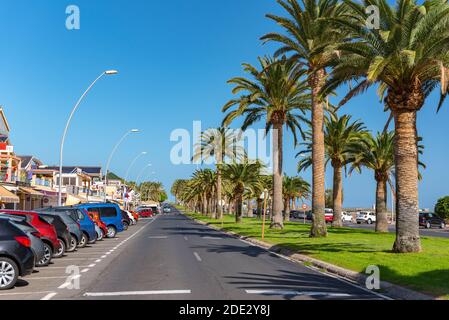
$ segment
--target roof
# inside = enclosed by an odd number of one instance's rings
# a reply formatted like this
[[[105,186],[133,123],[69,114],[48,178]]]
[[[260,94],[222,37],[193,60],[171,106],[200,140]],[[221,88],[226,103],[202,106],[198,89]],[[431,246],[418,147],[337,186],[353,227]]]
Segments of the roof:
[[[38,159],[33,156],[28,155],[20,156],[20,155],[17,157],[21,159],[21,169],[25,169],[27,167],[34,161],[38,166],[43,164],[42,163],[39,159]]]
[[[88,175],[101,175],[101,167],[91,166],[63,166],[62,170],[63,174],[65,174],[76,173],[77,169],[79,169],[84,173]],[[57,166],[49,166],[44,169],[51,170],[55,170],[59,172],[59,167]]]
[[[24,193],[27,194],[34,196],[44,196],[44,194],[37,191],[31,188],[25,187],[19,187],[19,190]]]

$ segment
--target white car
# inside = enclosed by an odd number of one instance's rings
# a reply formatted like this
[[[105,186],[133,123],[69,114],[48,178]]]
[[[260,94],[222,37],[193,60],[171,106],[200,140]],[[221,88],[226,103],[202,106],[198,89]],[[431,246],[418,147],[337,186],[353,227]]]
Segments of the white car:
[[[351,222],[353,221],[353,217],[352,214],[351,214],[347,212],[342,212],[342,222]]]
[[[374,212],[370,212],[362,211],[363,212],[359,212],[356,219],[357,224],[367,223],[368,224],[372,224],[376,222],[376,215]]]

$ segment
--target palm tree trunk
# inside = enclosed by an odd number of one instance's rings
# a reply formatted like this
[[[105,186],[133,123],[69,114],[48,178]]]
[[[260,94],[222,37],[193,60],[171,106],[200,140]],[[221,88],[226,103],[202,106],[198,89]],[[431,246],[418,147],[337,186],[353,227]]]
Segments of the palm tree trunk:
[[[251,199],[248,199],[248,216],[249,218],[253,218],[254,215],[253,212],[252,206]]]
[[[296,199],[297,201],[296,197],[293,197],[292,200],[292,208],[291,206],[292,210],[296,210]]]
[[[207,215],[207,199],[205,193],[203,196],[202,209],[202,213],[203,215]]]
[[[272,213],[272,217],[271,224],[270,228],[277,229],[283,229],[283,214],[282,216],[283,204],[282,190],[283,186],[283,173],[282,169],[283,161],[282,157],[283,153],[283,123],[279,121],[273,124],[274,131],[273,144],[273,194]]]
[[[377,180],[376,197],[376,226],[375,231],[380,233],[384,233],[388,232],[387,206],[386,205],[387,198],[386,185],[386,180]]]
[[[286,222],[290,221],[290,199],[288,196],[285,201],[284,208],[284,222]]]
[[[327,236],[327,231],[324,214],[325,212],[325,156],[324,133],[324,115],[323,104],[319,97],[320,91],[324,83],[325,72],[322,68],[321,70],[317,70],[315,74],[310,75],[309,80],[309,84],[312,89],[312,100],[311,104],[312,108],[312,208],[313,218],[310,236],[313,237],[323,237]]]
[[[220,164],[217,164],[217,168],[216,172],[217,176],[217,200],[217,219],[222,219],[223,215],[222,204],[222,178],[221,173]]]
[[[235,205],[236,206],[235,211],[236,219],[236,223],[241,223],[242,221],[242,201],[243,203],[242,195],[238,195],[236,198]]]
[[[343,227],[342,220],[342,169],[341,165],[337,163],[334,168],[333,185],[333,218],[332,227]]]
[[[419,217],[418,188],[418,154],[416,124],[416,111],[403,108],[394,111],[395,127],[395,141],[394,150],[395,156],[396,190],[397,194],[396,201],[397,215],[396,236],[396,240],[394,244],[393,251],[400,253],[417,252],[421,252],[418,215]]]

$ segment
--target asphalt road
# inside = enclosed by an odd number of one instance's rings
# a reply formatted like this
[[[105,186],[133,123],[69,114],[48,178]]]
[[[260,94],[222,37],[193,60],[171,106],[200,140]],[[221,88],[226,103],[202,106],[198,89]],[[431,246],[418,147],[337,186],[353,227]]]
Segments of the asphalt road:
[[[175,210],[172,214],[161,215],[154,219],[141,220],[138,225],[119,235],[118,239],[109,239],[55,261],[51,268],[40,268],[37,273],[21,281],[20,286],[7,292],[0,292],[0,299],[152,299],[225,300],[312,299],[382,299],[383,297],[345,281],[336,278],[278,256],[267,251],[194,222]],[[66,266],[78,266],[81,273],[78,278],[67,278]],[[71,288],[69,284],[79,282],[79,287]]]
[[[449,230],[448,228],[444,229],[430,229],[420,228],[420,235],[426,237],[434,237],[449,238]],[[368,224],[360,224],[344,222],[344,226],[347,227],[361,229],[374,230],[375,228],[375,224],[370,225]],[[392,233],[396,232],[395,231],[395,225],[391,225],[389,227],[389,231]],[[291,221],[293,222],[304,223],[302,219],[292,219]],[[307,224],[310,224],[310,222],[306,221]]]

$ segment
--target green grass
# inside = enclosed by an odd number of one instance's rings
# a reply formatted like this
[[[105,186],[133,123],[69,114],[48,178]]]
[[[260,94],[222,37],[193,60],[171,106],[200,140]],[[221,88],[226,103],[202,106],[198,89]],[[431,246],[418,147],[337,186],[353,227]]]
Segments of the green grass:
[[[309,237],[310,226],[297,223],[286,223],[284,230],[270,230],[267,225],[264,241],[274,245],[278,245],[326,262],[355,271],[363,273],[369,265],[375,265],[379,267],[381,272],[381,280],[387,281],[429,294],[442,299],[449,299],[449,239],[432,237],[422,237],[423,252],[415,254],[393,254],[391,250],[394,240],[394,234],[378,234],[369,230],[349,228],[328,228],[329,234],[327,238],[313,239]],[[261,220],[243,218],[243,223],[236,225],[234,216],[225,216],[223,222],[205,217],[199,214],[187,213],[191,217],[204,221],[228,231],[232,231],[245,236],[261,239]]]

